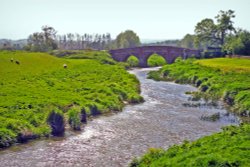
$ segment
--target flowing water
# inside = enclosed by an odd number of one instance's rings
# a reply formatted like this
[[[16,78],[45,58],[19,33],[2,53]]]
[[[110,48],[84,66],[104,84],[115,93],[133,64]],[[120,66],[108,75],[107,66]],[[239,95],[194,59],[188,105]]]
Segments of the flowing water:
[[[214,107],[203,105],[200,107],[186,107],[182,104],[189,103],[190,96],[184,93],[188,91],[194,91],[197,89],[188,85],[181,85],[169,82],[157,82],[152,80],[146,79],[147,71],[156,69],[135,69],[130,72],[137,76],[141,83],[142,95],[146,101],[141,104],[126,106],[122,112],[108,116],[102,116],[88,122],[83,131],[76,134],[68,134],[63,138],[56,138],[33,141],[26,144],[22,144],[0,151],[0,166],[6,167],[9,166],[40,166],[80,166],[111,167],[127,166],[130,161],[135,157],[139,156],[146,152],[148,148],[155,147],[167,148],[174,144],[179,144],[184,140],[194,140],[206,135],[219,131],[221,127],[230,124],[238,124],[240,119],[231,114],[228,114],[226,110],[220,107]],[[214,114],[220,117],[214,121],[210,121],[200,118]]]

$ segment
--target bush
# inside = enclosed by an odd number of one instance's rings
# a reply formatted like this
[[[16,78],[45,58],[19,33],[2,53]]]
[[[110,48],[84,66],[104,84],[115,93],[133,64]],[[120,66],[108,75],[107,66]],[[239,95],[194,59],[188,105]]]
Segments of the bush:
[[[138,58],[132,55],[132,56],[129,57],[126,62],[128,63],[130,67],[136,67],[139,65],[139,61]]]
[[[4,128],[0,128],[0,148],[7,147],[16,142],[16,137],[17,137],[15,133],[12,131]]]
[[[177,63],[184,61],[182,60],[184,59],[180,56],[176,58],[174,62]]]
[[[75,130],[81,130],[81,112],[79,108],[73,108],[69,110],[68,113],[68,121],[72,129],[73,128]]]
[[[92,116],[96,116],[101,114],[101,112],[95,104],[94,105],[90,105],[90,111]]]
[[[52,130],[52,135],[56,136],[60,136],[64,134],[65,128],[64,116],[62,111],[56,108],[55,108],[50,111],[52,112],[49,112],[47,121],[50,126]]]
[[[161,56],[156,54],[154,54],[149,57],[147,63],[148,61],[148,66],[153,67],[166,65],[167,63],[165,59]]]

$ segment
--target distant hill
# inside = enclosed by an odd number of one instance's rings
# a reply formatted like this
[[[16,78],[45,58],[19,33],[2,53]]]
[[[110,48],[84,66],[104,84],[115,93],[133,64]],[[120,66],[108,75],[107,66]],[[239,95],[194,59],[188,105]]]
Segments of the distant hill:
[[[26,44],[27,46],[27,39],[14,40],[6,39],[0,39],[0,49],[2,49],[6,48],[6,49],[10,48],[17,49],[17,50],[22,49]]]
[[[153,43],[165,41],[161,39],[141,39],[141,43],[144,44]]]
[[[141,42],[143,46],[152,45],[157,45],[172,46],[179,46],[180,42],[181,41],[177,39],[173,40],[165,40],[149,39],[142,39]]]

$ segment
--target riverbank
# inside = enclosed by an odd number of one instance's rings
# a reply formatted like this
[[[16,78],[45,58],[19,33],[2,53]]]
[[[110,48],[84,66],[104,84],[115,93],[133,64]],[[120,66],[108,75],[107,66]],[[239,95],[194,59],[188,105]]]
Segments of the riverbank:
[[[212,166],[227,166],[248,167],[250,163],[250,124],[246,124],[239,127],[233,126],[225,127],[222,132],[208,136],[202,138],[194,142],[190,142],[186,141],[181,145],[175,145],[171,147],[167,150],[159,149],[150,149],[145,155],[138,159],[134,159],[132,163],[131,161],[130,167],[168,166],[169,167],[180,167],[185,166],[189,167]]]
[[[199,88],[200,92],[198,93],[194,93],[195,98],[200,98],[202,97],[208,100],[216,101],[221,99],[230,106],[231,106],[231,110],[243,116],[249,117],[250,115],[250,60],[246,59],[228,58],[217,58],[219,59],[197,60],[191,59],[184,61],[180,59],[175,63],[170,65],[164,66],[160,71],[154,72],[149,73],[149,78],[157,80],[170,81],[174,81],[177,83],[182,83],[191,84]]]
[[[153,71],[149,73],[149,78],[159,81],[174,81],[179,83],[191,84],[199,88],[199,92],[189,92],[189,94],[194,94],[192,100],[196,101],[204,97],[206,101],[212,101],[212,105],[214,101],[221,99],[229,105],[233,111],[248,119],[244,122],[249,122],[250,110],[250,61],[246,59],[233,59],[219,58],[221,59],[197,60],[192,59],[184,61],[179,59],[173,64],[165,66],[158,71]],[[239,126],[231,126],[223,128],[223,132],[218,133],[205,137],[193,142],[184,141],[184,143],[180,145],[172,145],[168,150],[150,148],[148,152],[140,158],[138,158],[133,160],[130,165],[132,167],[157,166],[216,166],[236,166],[247,167],[250,163],[250,137],[250,124],[246,123]]]
[[[0,142],[0,148],[7,147],[16,142],[25,142],[28,140],[45,136],[54,135],[63,135],[66,125],[75,130],[80,130],[83,123],[86,123],[87,117],[115,111],[121,111],[124,106],[124,102],[132,103],[136,103],[143,100],[140,94],[140,84],[135,76],[128,73],[125,69],[118,65],[111,59],[109,55],[102,52],[96,52],[82,53],[87,57],[83,60],[57,58],[46,53],[38,53],[15,51],[1,51],[0,54]]]

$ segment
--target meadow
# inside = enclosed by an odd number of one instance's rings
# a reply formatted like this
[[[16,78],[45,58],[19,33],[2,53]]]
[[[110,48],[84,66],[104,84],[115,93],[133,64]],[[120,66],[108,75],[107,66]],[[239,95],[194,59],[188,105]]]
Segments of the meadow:
[[[245,73],[250,73],[250,61],[249,59],[235,58],[219,58],[215,59],[210,59],[198,60],[195,62],[203,66],[210,67],[221,70],[223,72],[228,72]]]
[[[139,95],[140,91],[140,87],[139,82],[134,75],[129,74],[124,68],[113,61],[107,53],[94,51],[84,52],[65,52],[55,51],[53,56],[46,53],[37,53],[17,51],[0,51],[0,147],[5,147],[17,142],[23,142],[30,139],[46,136],[50,136],[51,133],[55,135],[59,132],[64,132],[65,127],[68,125],[73,129],[80,130],[82,123],[86,122],[86,117],[94,116],[99,114],[120,111],[126,102],[135,103],[143,101],[142,97]],[[62,67],[66,64],[67,68]]]

